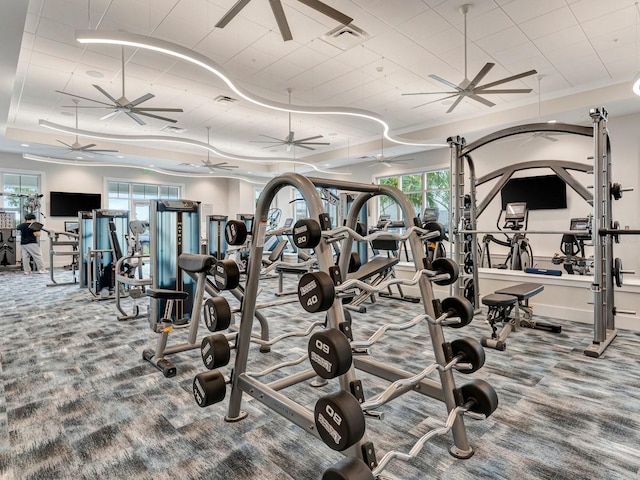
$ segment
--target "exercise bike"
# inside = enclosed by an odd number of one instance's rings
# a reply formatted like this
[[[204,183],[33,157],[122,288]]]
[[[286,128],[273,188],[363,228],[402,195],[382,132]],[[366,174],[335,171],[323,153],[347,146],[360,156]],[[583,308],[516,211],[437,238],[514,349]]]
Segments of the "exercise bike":
[[[593,264],[593,258],[587,258],[585,252],[585,242],[591,240],[591,224],[592,216],[584,218],[572,218],[570,222],[570,230],[585,232],[577,234],[563,234],[561,241],[560,248],[562,255],[556,253],[552,259],[554,265],[562,265],[566,272],[570,274],[589,275]]]
[[[520,230],[526,230],[528,223],[528,210],[525,202],[507,203],[505,210],[501,210],[496,223],[498,230],[510,230],[514,232],[510,237],[505,231],[504,234],[507,240],[501,240],[490,234],[485,235],[482,240],[482,247],[480,257],[480,264],[482,267],[517,270],[524,270],[533,265],[533,254],[529,241],[526,237],[526,233]],[[498,264],[492,264],[491,260],[490,243],[494,243],[509,248],[509,252],[504,263]],[[504,225],[500,228],[500,222],[504,211]]]

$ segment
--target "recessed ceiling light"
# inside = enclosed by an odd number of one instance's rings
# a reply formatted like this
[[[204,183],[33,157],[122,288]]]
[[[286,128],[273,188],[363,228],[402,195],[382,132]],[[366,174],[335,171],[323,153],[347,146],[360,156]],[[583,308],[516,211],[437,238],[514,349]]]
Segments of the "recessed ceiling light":
[[[329,167],[331,165],[327,163],[323,165],[326,167]]]
[[[23,147],[29,147],[29,144],[24,143],[20,145]]]
[[[80,156],[74,157],[78,160],[80,160],[84,159]]]
[[[550,120],[546,123],[554,124],[552,123],[557,123],[557,120]]]
[[[249,171],[246,173],[251,174],[252,174],[252,171]]]
[[[116,157],[121,159],[125,157],[121,155],[116,155],[118,156]]]
[[[96,78],[103,78],[104,76],[101,72],[97,71],[91,70],[90,71],[86,71],[86,74],[91,77]]]
[[[149,163],[148,167],[152,168],[156,166],[154,164],[150,164]]]
[[[338,135],[336,132],[331,132],[333,133],[328,133],[327,136],[332,137],[334,137]]]

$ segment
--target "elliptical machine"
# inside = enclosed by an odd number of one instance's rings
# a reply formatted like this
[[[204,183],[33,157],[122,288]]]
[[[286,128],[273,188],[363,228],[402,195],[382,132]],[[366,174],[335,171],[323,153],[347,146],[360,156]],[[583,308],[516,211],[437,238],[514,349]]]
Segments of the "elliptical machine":
[[[526,202],[516,202],[506,204],[505,210],[501,210],[496,223],[498,230],[510,230],[514,232],[510,237],[505,231],[504,234],[507,240],[501,240],[490,234],[485,235],[482,240],[482,247],[480,259],[480,266],[485,267],[502,269],[523,270],[533,265],[533,253],[525,232],[520,231],[527,229],[528,223],[528,211]],[[509,253],[503,264],[491,264],[490,243],[494,243],[509,248]],[[505,222],[501,228],[500,223],[503,213]]]
[[[591,234],[592,216],[584,218],[572,218],[570,222],[570,231],[583,231],[584,233],[577,234],[563,234],[561,241],[560,248],[562,255],[556,253],[552,259],[554,265],[562,265],[566,272],[570,274],[589,275],[593,264],[593,258],[587,258],[585,252],[585,242],[591,241]]]

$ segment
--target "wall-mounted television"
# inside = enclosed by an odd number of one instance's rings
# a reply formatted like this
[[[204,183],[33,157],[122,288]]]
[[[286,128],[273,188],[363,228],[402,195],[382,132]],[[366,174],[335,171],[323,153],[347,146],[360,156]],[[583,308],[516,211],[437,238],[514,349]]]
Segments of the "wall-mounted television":
[[[49,215],[61,217],[77,217],[79,211],[88,211],[101,208],[101,194],[78,193],[64,192],[57,192],[51,191],[49,198]]]
[[[525,202],[529,210],[560,209],[567,208],[566,184],[558,175],[534,176],[533,177],[515,178],[510,179],[501,190],[502,211],[506,209],[507,204]]]

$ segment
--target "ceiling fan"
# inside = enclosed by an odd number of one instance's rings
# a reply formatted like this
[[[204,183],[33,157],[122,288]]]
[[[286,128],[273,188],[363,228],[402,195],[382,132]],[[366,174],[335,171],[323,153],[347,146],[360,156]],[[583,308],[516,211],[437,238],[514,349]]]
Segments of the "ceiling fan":
[[[372,165],[383,165],[387,167],[391,167],[395,164],[406,164],[406,162],[400,161],[396,161],[395,159],[403,155],[399,155],[388,157],[384,155],[384,149],[383,140],[381,137],[381,153],[371,156],[372,155],[359,157],[362,159],[372,159],[372,161],[360,164],[363,166]],[[408,160],[413,160],[411,159],[405,159]]]
[[[449,95],[411,108],[417,108],[432,103],[437,102],[451,98],[457,97],[446,113],[452,112],[465,97],[471,99],[490,107],[494,107],[494,103],[480,96],[490,94],[505,94],[530,93],[533,89],[500,89],[488,90],[489,88],[523,78],[536,74],[537,70],[531,70],[482,85],[478,85],[496,64],[488,62],[472,80],[467,79],[467,14],[471,6],[470,4],[463,4],[460,9],[464,16],[464,59],[465,78],[458,86],[434,74],[428,76],[450,87],[453,91],[435,92],[427,92],[405,93],[401,95]]]
[[[207,167],[211,172],[215,172],[215,170],[231,171],[235,169],[239,168],[239,166],[232,165],[228,165],[228,162],[211,163],[210,158],[210,153],[207,149],[207,159],[201,161],[203,165]],[[210,143],[210,128],[212,127],[207,126],[207,145],[211,144]]]
[[[319,12],[335,20],[341,24],[346,25],[350,24],[354,19],[318,0],[298,0],[298,1]],[[280,0],[269,0],[270,5],[282,37],[285,42],[293,39],[292,35]],[[220,20],[216,23],[215,27],[223,28],[252,0],[238,0],[235,5],[230,8]]]
[[[553,137],[556,135],[561,135],[561,132],[535,132],[527,139],[522,143],[525,144],[530,142],[537,138],[542,138],[549,141],[553,142],[557,142],[559,140]],[[541,80],[545,76],[541,74],[536,76],[538,83],[538,115],[537,120],[539,124],[541,121]]]
[[[76,134],[74,144],[69,144],[64,142],[60,140],[55,140],[65,146],[67,151],[77,153],[92,159],[91,153],[95,154],[116,153],[119,151],[117,150],[101,149],[95,149],[92,147],[98,146],[94,143],[84,145],[80,144],[78,140],[78,136]],[[76,98],[71,99],[75,105],[75,127],[78,131],[78,104],[79,100]]]
[[[145,125],[145,122],[139,117],[140,115],[165,121],[172,123],[177,123],[177,120],[162,116],[150,113],[148,112],[183,112],[183,110],[178,108],[163,108],[139,107],[139,105],[155,97],[152,93],[148,93],[132,101],[128,100],[125,94],[125,73],[124,46],[122,49],[122,96],[118,99],[115,98],[100,86],[95,84],[93,86],[113,103],[109,103],[58,90],[56,92],[73,97],[90,101],[96,103],[101,104],[101,106],[88,106],[80,108],[92,108],[111,109],[112,111],[100,117],[100,120],[105,120],[116,116],[121,113],[125,114],[140,125]]]
[[[300,147],[309,150],[316,150],[308,145],[331,145],[327,142],[313,142],[313,141],[324,137],[322,135],[318,135],[295,140],[294,135],[295,135],[291,128],[291,112],[288,112],[289,132],[287,136],[282,140],[278,138],[267,135],[259,134],[263,137],[272,139],[274,141],[251,141],[255,143],[268,143],[269,145],[261,148],[271,148],[283,145],[286,145],[287,152],[291,151],[293,147]],[[289,96],[289,104],[291,104],[291,88],[287,89]]]

